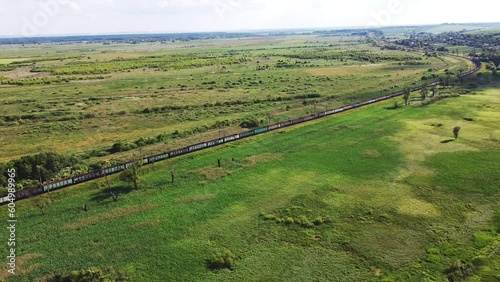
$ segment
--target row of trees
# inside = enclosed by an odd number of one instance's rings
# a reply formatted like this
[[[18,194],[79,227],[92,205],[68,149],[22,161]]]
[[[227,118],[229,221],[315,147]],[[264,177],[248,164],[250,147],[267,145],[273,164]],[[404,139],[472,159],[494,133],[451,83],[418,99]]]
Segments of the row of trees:
[[[96,80],[102,80],[108,77],[103,76],[68,76],[46,77],[40,77],[20,79],[10,79],[0,76],[0,84],[5,85],[30,86],[28,85],[44,85],[60,83],[73,81]]]
[[[438,89],[435,85],[429,87],[426,83],[422,85],[421,84],[421,88],[419,92],[420,94],[421,100],[423,101],[428,97],[430,93],[432,93],[431,97],[435,97],[438,93]],[[409,86],[405,87],[403,91],[404,91],[403,98],[405,106],[406,106],[410,105],[411,89]]]
[[[60,173],[67,168],[71,168],[71,173],[74,174],[84,173],[88,172],[89,167],[75,156],[61,154],[53,152],[45,152],[30,156],[25,156],[19,159],[6,163],[0,163],[0,171],[6,171],[7,168],[15,168],[17,180],[19,182],[22,188],[23,183],[27,186],[33,185],[33,182],[37,183],[51,180],[60,177]],[[6,187],[7,181],[6,177],[3,173],[0,177],[0,186]]]
[[[31,69],[32,72],[49,72],[54,75],[72,75],[79,74],[83,75],[96,74],[108,74],[117,72],[121,72],[129,70],[149,68],[161,70],[178,69],[183,69],[196,67],[211,66],[230,65],[247,62],[247,59],[243,58],[232,57],[222,54],[216,57],[199,54],[191,54],[180,56],[154,56],[137,58],[123,59],[120,58],[109,61],[101,61],[85,62],[75,61],[62,65],[44,65],[36,66]]]
[[[301,53],[287,54],[281,55],[288,58],[292,58],[306,60],[316,59],[333,60],[348,61],[346,60],[363,61],[370,62],[374,63],[384,61],[411,62],[417,62],[422,60],[422,57],[414,55],[393,55],[388,53],[384,54],[375,53],[367,50],[355,51],[330,51],[319,48],[312,51],[306,51]]]

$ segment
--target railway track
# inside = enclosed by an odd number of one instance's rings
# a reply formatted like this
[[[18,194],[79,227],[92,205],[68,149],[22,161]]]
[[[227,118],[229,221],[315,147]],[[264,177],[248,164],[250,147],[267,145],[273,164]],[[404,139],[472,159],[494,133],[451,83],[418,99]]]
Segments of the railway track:
[[[404,91],[398,92],[386,95],[366,101],[359,102],[334,109],[316,113],[312,115],[282,122],[232,135],[176,149],[160,154],[147,157],[141,159],[142,165],[149,165],[161,161],[177,157],[242,139],[261,134],[302,123],[348,111],[357,108],[372,104],[403,95]],[[125,163],[104,168],[84,174],[79,175],[72,177],[44,183],[36,187],[27,188],[8,195],[0,199],[0,205],[5,205],[20,200],[29,198],[55,190],[66,188],[106,176],[118,173],[126,169],[133,164],[131,161]],[[466,58],[476,65],[474,69],[461,74],[462,78],[473,74],[479,71],[482,66],[481,62],[475,58]],[[411,92],[421,90],[423,86],[411,88]],[[439,84],[439,82],[433,82],[424,87],[431,87]]]

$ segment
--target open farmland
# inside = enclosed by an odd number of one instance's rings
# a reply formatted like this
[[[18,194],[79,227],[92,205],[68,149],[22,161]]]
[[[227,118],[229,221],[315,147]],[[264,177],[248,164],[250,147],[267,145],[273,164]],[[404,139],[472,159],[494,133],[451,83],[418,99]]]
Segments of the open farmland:
[[[19,275],[7,281],[33,281],[59,273],[92,267],[114,267],[125,273],[134,281],[311,281],[441,281],[452,278],[474,281],[495,281],[499,279],[500,269],[498,248],[500,237],[499,173],[500,150],[500,84],[484,79],[481,87],[466,95],[441,100],[424,107],[419,106],[418,92],[412,96],[413,106],[391,109],[395,101],[388,101],[348,113],[335,116],[156,164],[142,170],[142,186],[138,191],[114,177],[110,177],[110,189],[104,179],[46,195],[50,202],[43,217],[32,199],[19,202]],[[212,271],[207,268],[206,260],[229,249],[234,260],[233,269]],[[459,138],[453,141],[452,128],[458,125],[462,128]],[[173,185],[170,181],[170,170],[176,171],[177,179]],[[111,199],[110,191],[120,193],[117,203]],[[217,158],[222,159],[222,168],[217,167]],[[479,83],[475,77],[465,83]],[[87,213],[80,207],[88,205]],[[6,229],[0,235],[6,237]]]
[[[321,37],[309,36],[272,37],[143,44],[79,44],[63,45],[49,44],[8,47],[2,46],[0,56],[4,63],[0,65],[0,135],[10,137],[0,139],[0,161],[7,161],[42,151],[52,151],[75,154],[91,161],[130,158],[130,152],[109,154],[113,144],[121,143],[133,148],[141,145],[145,154],[156,153],[191,142],[240,131],[242,123],[264,124],[281,121],[311,112],[377,96],[397,90],[412,83],[421,83],[421,76],[443,75],[445,68],[454,71],[469,69],[467,61],[444,57],[428,57],[418,53],[384,50],[373,46],[360,37]]]

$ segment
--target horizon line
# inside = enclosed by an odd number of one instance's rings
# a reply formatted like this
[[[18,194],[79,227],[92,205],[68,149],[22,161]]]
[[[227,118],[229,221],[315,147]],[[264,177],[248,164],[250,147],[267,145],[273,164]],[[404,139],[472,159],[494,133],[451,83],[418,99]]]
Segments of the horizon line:
[[[182,31],[140,31],[134,32],[130,31],[116,32],[92,33],[81,33],[59,34],[42,34],[34,36],[10,35],[0,35],[0,39],[40,38],[47,38],[89,36],[99,36],[122,35],[166,35],[185,34],[196,33],[200,34],[219,33],[248,33],[288,31],[306,31],[329,30],[356,29],[360,30],[367,29],[382,29],[404,27],[410,27],[452,25],[466,25],[495,24],[500,24],[500,22],[460,22],[452,23],[444,22],[446,23],[430,24],[410,24],[400,25],[378,26],[342,26],[330,27],[326,26],[322,27],[287,28],[276,28],[254,29],[245,29],[223,30],[199,31],[190,30]]]

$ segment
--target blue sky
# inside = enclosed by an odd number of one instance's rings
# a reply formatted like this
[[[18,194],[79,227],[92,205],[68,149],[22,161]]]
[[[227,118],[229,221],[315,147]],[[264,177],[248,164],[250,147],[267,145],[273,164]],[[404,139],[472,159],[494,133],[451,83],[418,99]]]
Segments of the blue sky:
[[[115,0],[3,0],[0,6],[0,35],[17,36],[27,36],[69,34],[85,34],[157,32],[214,31],[298,28],[370,26],[404,25],[441,23],[490,22],[500,21],[497,1],[485,1],[469,2],[426,0],[351,0],[341,2],[329,0]],[[474,4],[482,14],[473,13],[470,4]]]

